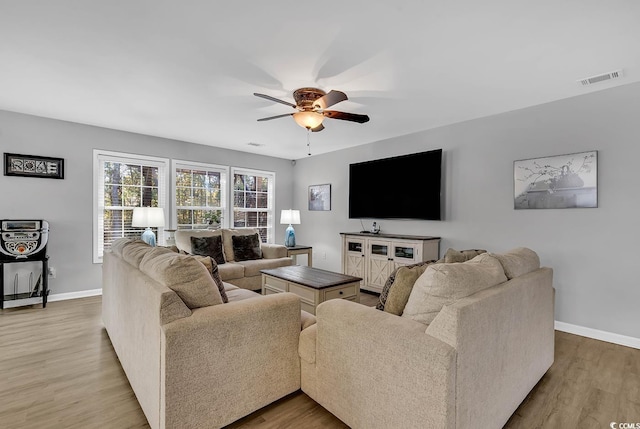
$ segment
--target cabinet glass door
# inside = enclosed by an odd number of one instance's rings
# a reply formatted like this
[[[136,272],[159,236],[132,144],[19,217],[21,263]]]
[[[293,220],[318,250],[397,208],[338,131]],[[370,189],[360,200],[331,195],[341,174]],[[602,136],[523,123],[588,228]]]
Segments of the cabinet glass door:
[[[418,250],[415,245],[406,243],[393,243],[394,260],[396,263],[400,263],[409,264],[414,263],[418,261]]]
[[[371,253],[372,255],[383,256],[388,256],[388,252],[389,246],[385,244],[380,244],[372,243],[371,246]]]

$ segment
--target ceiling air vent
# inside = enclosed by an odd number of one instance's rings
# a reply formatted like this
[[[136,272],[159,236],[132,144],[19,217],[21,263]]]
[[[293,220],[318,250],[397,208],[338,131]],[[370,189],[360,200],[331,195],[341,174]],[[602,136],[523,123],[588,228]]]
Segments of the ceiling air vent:
[[[620,70],[615,71],[603,74],[585,78],[577,80],[578,84],[582,86],[586,86],[613,79],[619,78],[623,76],[623,72],[621,68]]]

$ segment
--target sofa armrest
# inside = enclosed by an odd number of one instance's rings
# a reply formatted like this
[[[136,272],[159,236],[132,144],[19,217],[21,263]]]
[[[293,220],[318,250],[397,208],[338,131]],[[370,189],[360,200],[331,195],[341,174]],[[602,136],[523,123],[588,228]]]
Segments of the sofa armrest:
[[[211,427],[221,427],[298,389],[300,385],[298,346],[301,322],[300,301],[296,294],[282,293],[253,298],[194,310],[191,316],[163,326],[162,355],[164,359],[161,366],[164,390],[163,394],[166,419],[166,427],[196,427],[198,422],[207,421]],[[229,398],[242,398],[242,400],[229,400]]]
[[[299,355],[301,359],[310,364],[315,363],[316,357],[316,348],[317,328],[317,324],[313,324],[301,332],[299,342]]]
[[[365,427],[379,427],[382,421],[386,427],[433,427],[446,428],[453,427],[455,414],[455,366],[457,354],[453,347],[425,333],[425,325],[349,301],[336,299],[321,303],[316,309],[317,324],[316,353],[315,358],[318,383],[318,402],[350,426]],[[312,327],[305,330],[305,335],[312,336]],[[312,356],[303,351],[305,361]]]
[[[265,243],[261,243],[261,249],[263,258],[268,259],[273,259],[285,257],[287,256],[287,249],[284,245]]]

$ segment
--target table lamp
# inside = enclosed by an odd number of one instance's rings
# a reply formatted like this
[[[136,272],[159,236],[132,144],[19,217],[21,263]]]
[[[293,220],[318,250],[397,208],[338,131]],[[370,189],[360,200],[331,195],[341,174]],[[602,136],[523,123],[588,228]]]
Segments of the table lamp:
[[[287,247],[295,247],[295,232],[292,224],[300,224],[300,210],[295,210],[289,209],[287,210],[281,210],[281,215],[280,224],[288,224],[285,233],[285,240],[284,245]]]
[[[151,229],[153,227],[164,227],[165,223],[164,216],[164,209],[157,207],[137,207],[133,209],[132,227],[142,227],[146,228],[141,237],[142,240],[151,246],[156,246],[156,237],[154,233]]]

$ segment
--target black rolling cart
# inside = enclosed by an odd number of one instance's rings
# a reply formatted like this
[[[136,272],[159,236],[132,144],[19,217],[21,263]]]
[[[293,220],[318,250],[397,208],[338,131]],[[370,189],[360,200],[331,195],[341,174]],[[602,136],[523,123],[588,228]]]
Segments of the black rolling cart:
[[[41,220],[1,220],[0,225],[0,309],[25,305],[32,305],[41,300],[44,309],[46,307],[49,290],[48,285],[48,263],[47,246],[49,226],[47,221]],[[30,281],[28,290],[23,292],[18,291],[17,276],[13,289],[5,287],[5,264],[22,263],[25,262],[40,262],[42,266],[42,271],[34,286]]]

